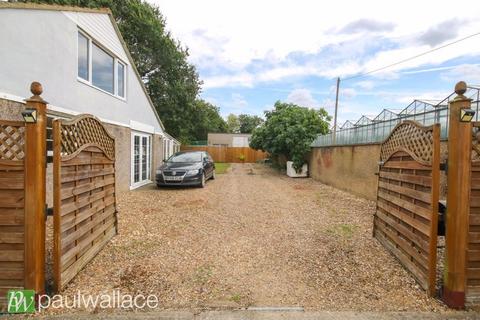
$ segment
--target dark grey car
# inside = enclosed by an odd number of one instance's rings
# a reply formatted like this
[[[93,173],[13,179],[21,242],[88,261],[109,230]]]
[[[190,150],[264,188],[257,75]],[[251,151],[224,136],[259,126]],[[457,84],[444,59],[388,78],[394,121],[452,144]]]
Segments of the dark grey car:
[[[165,186],[195,186],[204,187],[207,180],[210,179],[215,179],[215,164],[211,156],[206,151],[185,151],[175,153],[158,168],[156,172],[156,182],[158,187]]]

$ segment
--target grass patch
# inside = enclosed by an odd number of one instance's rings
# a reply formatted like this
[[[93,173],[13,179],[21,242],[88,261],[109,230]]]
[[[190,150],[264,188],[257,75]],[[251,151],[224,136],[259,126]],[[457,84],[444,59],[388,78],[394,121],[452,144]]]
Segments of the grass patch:
[[[211,277],[213,273],[212,269],[211,267],[207,265],[208,266],[202,266],[197,269],[193,277],[193,279],[195,283],[203,285],[206,284]]]
[[[242,299],[242,296],[239,294],[235,294],[231,296],[230,299],[232,301],[238,303],[240,303]]]
[[[338,224],[326,230],[328,234],[329,233],[343,238],[351,238],[353,235],[358,226],[349,224]]]
[[[230,163],[215,163],[215,170],[216,174],[222,174],[226,173],[226,172],[230,166]]]

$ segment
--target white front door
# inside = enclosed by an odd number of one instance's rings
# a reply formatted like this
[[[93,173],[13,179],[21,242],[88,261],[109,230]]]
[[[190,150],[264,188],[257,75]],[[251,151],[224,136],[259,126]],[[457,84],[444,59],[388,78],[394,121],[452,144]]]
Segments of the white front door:
[[[132,163],[131,186],[136,187],[142,185],[151,181],[151,137],[150,135],[132,132]]]

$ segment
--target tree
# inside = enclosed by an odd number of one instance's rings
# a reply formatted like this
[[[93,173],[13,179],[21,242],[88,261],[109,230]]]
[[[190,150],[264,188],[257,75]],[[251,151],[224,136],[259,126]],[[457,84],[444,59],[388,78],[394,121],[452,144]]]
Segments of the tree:
[[[195,117],[197,120],[195,123],[195,127],[193,131],[196,140],[207,140],[208,134],[210,132],[227,132],[227,124],[223,118],[219,114],[219,108],[203,100],[199,99],[195,101],[194,111]]]
[[[240,125],[239,118],[237,115],[233,114],[229,114],[227,118],[227,129],[229,133],[239,133],[240,131]]]
[[[239,124],[239,129],[240,133],[252,133],[254,129],[263,123],[263,119],[255,115],[241,114],[238,116]]]
[[[326,111],[322,108],[318,110],[306,108],[293,104],[276,101],[273,111],[266,111],[265,114],[266,121],[259,127],[254,130],[250,144],[253,149],[265,151],[274,156],[284,155],[288,160],[293,161],[293,166],[298,172],[304,164],[304,157],[309,152],[311,144],[318,134],[326,134],[329,130],[329,122],[331,118]]]

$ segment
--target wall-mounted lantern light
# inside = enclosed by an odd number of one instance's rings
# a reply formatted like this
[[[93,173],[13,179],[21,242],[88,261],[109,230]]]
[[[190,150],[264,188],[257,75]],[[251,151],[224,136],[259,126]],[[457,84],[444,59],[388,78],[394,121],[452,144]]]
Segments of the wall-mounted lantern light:
[[[461,109],[460,114],[460,121],[463,122],[470,122],[473,118],[475,114],[475,111],[471,109]]]
[[[37,110],[35,109],[26,109],[21,113],[25,123],[36,123],[37,121]]]

